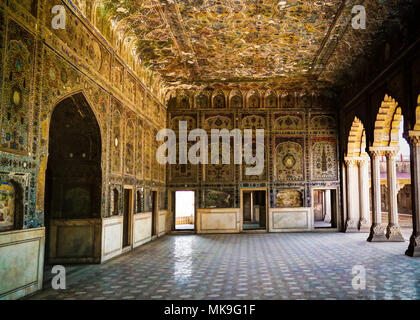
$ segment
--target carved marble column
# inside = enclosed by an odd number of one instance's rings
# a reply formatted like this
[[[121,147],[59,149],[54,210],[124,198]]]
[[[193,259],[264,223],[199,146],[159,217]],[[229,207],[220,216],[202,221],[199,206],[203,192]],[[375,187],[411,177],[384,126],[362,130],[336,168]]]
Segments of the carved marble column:
[[[388,221],[387,231],[386,235],[389,241],[394,241],[401,242],[405,241],[400,228],[398,221],[398,215],[397,184],[396,157],[398,153],[398,150],[390,150],[385,152],[386,157],[387,161],[387,176],[388,198]]]
[[[382,224],[381,199],[381,188],[380,165],[380,160],[381,152],[378,150],[370,150],[371,162],[372,187],[373,211],[373,219],[370,231],[370,234],[367,241],[374,242],[387,241],[384,233],[384,227]]]
[[[360,232],[369,232],[370,226],[370,215],[369,192],[369,171],[368,173],[369,157],[363,157],[358,161],[359,165],[359,185],[360,215],[359,228]]]
[[[347,209],[348,207],[347,216],[348,214],[345,230],[345,232],[358,232],[359,211],[358,186],[358,171],[357,160],[350,158],[346,158],[345,161],[347,169]]]
[[[408,248],[405,254],[412,257],[420,257],[420,132],[414,131],[409,132],[411,142],[412,150],[412,156],[411,169],[413,173],[413,181],[411,182],[413,194],[413,205],[414,203],[413,212],[413,233],[410,239],[410,243]]]

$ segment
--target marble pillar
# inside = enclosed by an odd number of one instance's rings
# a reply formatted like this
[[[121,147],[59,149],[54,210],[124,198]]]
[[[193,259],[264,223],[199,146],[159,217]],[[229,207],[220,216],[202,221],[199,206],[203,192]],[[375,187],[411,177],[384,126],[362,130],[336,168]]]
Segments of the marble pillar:
[[[398,153],[398,150],[390,150],[385,152],[387,164],[387,170],[388,204],[388,223],[386,235],[387,239],[390,241],[402,242],[405,241],[400,228],[398,220],[398,204],[397,197],[398,193],[397,188],[397,180],[396,161],[396,157]]]
[[[371,179],[372,183],[373,215],[373,219],[370,231],[370,235],[366,241],[373,242],[387,241],[384,231],[384,227],[382,224],[381,199],[381,188],[380,165],[380,159],[381,155],[380,151],[376,150],[370,150],[371,162],[371,173],[372,177]]]
[[[412,257],[420,257],[420,132],[415,131],[411,131],[410,133],[411,153],[412,151],[411,162],[411,167],[413,180],[411,184],[412,188],[413,202],[413,232],[411,237],[409,246],[405,254]]]
[[[369,232],[370,226],[370,220],[369,189],[369,170],[368,172],[369,158],[367,157],[363,157],[358,161],[359,167],[359,195],[360,215],[359,228],[360,232]]]
[[[347,169],[347,205],[348,209],[347,214],[347,220],[345,230],[345,232],[358,232],[359,210],[359,202],[358,195],[359,197],[358,182],[358,171],[357,160],[350,158],[346,158],[345,161]]]
[[[331,223],[332,217],[331,199],[331,190],[325,190],[325,213],[324,222],[329,223]]]

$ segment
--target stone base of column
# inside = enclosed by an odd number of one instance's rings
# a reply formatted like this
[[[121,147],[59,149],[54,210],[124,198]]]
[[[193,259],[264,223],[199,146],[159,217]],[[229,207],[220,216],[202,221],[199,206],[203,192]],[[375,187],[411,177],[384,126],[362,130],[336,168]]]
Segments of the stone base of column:
[[[396,224],[388,224],[387,229],[386,238],[387,236],[388,241],[397,242],[404,242],[405,240],[401,232],[400,226]]]
[[[357,222],[354,220],[348,220],[346,223],[345,232],[348,233],[355,232],[359,232],[358,228],[357,227]]]
[[[367,241],[372,242],[384,242],[388,241],[386,237],[384,232],[385,230],[384,226],[381,224],[373,224],[371,227],[369,236],[367,240]]]
[[[370,230],[370,225],[369,221],[365,219],[361,219],[359,223],[359,231],[363,233],[368,233]]]
[[[410,243],[408,248],[405,253],[407,256],[414,257],[420,257],[420,235],[417,235],[417,236],[413,234],[410,238]]]

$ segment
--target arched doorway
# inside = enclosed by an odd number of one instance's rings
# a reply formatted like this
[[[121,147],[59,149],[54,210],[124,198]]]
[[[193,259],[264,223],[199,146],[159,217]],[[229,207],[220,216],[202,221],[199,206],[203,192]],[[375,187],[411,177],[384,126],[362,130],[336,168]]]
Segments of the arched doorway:
[[[101,215],[101,188],[102,182],[101,159],[101,138],[100,129],[95,116],[83,94],[79,93],[60,102],[55,108],[51,118],[49,136],[49,152],[46,176],[45,209],[45,219],[47,243],[46,248],[46,263],[55,263],[94,262],[97,255],[97,225]]]
[[[372,168],[373,222],[368,241],[403,241],[411,235],[412,224],[409,219],[406,219],[399,210],[401,197],[398,197],[398,193],[405,184],[410,183],[411,172],[410,167],[410,152],[409,147],[403,136],[403,122],[402,111],[397,101],[390,96],[386,95],[377,114],[374,131],[374,140],[372,145],[369,149],[372,159]],[[406,222],[401,226],[401,217]],[[383,221],[387,224],[386,229]]]
[[[347,148],[347,152],[345,157],[346,169],[347,211],[346,232],[369,232],[371,218],[369,206],[370,201],[369,194],[369,157],[366,151],[366,134],[364,126],[362,122],[359,118],[355,117],[352,124],[349,134]]]

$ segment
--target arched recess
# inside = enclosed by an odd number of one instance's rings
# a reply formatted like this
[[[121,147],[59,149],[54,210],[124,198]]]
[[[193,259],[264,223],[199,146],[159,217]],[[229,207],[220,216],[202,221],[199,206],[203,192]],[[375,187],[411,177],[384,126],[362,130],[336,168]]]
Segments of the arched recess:
[[[59,102],[55,107],[50,120],[48,154],[48,158],[45,185],[45,221],[47,241],[46,250],[46,261],[51,263],[62,262],[95,262],[100,254],[96,239],[98,235],[95,231],[95,218],[100,224],[102,191],[102,170],[101,166],[102,148],[101,130],[96,117],[88,102],[82,93],[77,93]]]
[[[229,95],[229,104],[230,108],[239,109],[243,107],[243,96],[240,90],[232,90]]]
[[[247,95],[247,108],[260,108],[260,95],[258,91],[256,90],[250,90]]]
[[[277,108],[278,100],[277,102],[278,98],[276,92],[270,89],[266,91],[264,99],[264,108]]]
[[[226,100],[223,91],[219,90],[217,91],[215,91],[212,97],[212,105],[214,109],[224,109],[226,105]]]
[[[195,96],[195,108],[198,109],[206,109],[210,107],[209,102],[209,98],[207,92],[203,91],[201,92]]]

